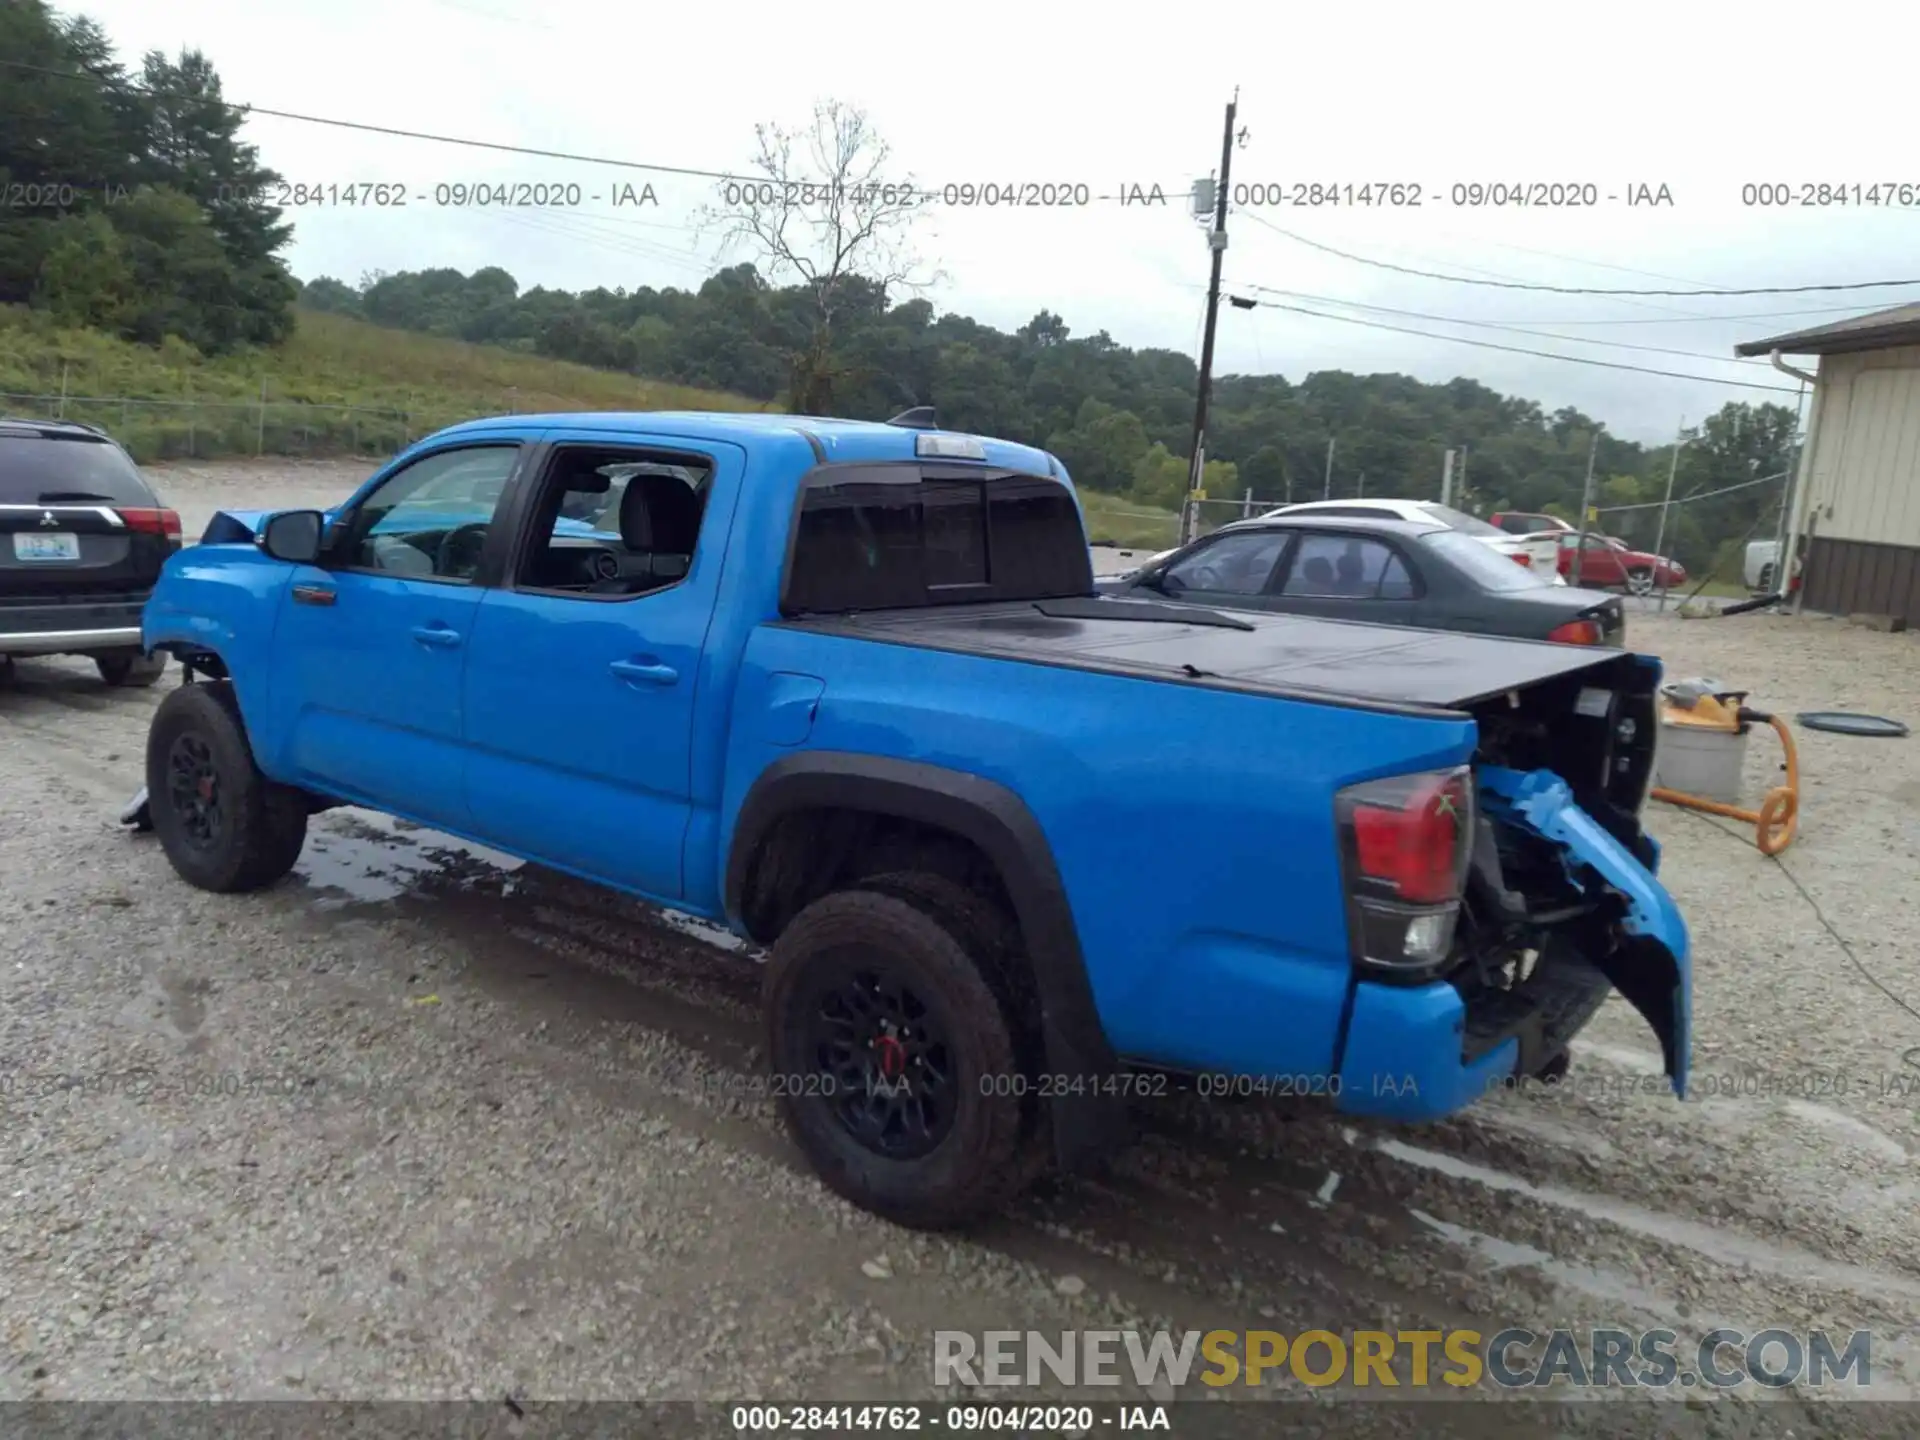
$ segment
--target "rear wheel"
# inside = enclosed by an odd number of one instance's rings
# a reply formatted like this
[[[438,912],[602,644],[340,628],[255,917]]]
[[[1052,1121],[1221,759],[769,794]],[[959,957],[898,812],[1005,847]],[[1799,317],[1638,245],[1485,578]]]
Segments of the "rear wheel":
[[[1625,581],[1627,590],[1633,595],[1644,596],[1651,593],[1655,587],[1654,575],[1650,569],[1636,568],[1626,571]]]
[[[1040,1009],[1017,925],[1000,905],[942,874],[925,871],[898,871],[860,880],[859,888],[900,898],[931,916],[960,941],[999,1000],[1012,1028],[1019,1074],[1041,1074],[1042,1045],[1039,1022]],[[1022,1189],[1049,1169],[1052,1161],[1052,1137],[1044,1100],[1032,1086],[1022,1100],[1022,1138],[1017,1187]]]
[[[863,1209],[914,1229],[949,1229],[997,1210],[1023,1182],[1023,1089],[1015,1033],[1001,1002],[952,918],[937,919],[920,904],[877,890],[859,889],[829,894],[801,911],[776,941],[768,967],[766,1001],[769,1057],[782,1116],[792,1136],[829,1187]]]
[[[308,811],[304,794],[269,780],[257,767],[229,685],[222,683],[185,685],[169,694],[156,711],[149,734],[146,759],[149,808],[153,826],[172,865],[181,877],[201,889],[226,893],[257,890],[281,878],[292,868],[305,842]]]
[[[165,671],[167,656],[162,652],[148,656],[133,652],[122,652],[94,656],[94,662],[103,681],[110,686],[148,687],[154,684]]]

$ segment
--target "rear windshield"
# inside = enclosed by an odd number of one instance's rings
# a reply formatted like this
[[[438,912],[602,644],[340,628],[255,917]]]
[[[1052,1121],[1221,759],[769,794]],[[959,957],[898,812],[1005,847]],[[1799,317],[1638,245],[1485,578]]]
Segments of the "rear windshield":
[[[1421,535],[1422,542],[1443,554],[1485,591],[1510,592],[1541,588],[1551,584],[1551,580],[1509,557],[1508,552],[1497,550],[1467,534],[1456,531],[1438,531]]]
[[[783,614],[832,613],[999,600],[1063,598],[1093,593],[1091,557],[1076,503],[1065,486],[1046,478],[1006,473],[951,472],[911,464],[850,467],[819,472],[804,490],[795,543],[782,598]]]
[[[1469,535],[1503,535],[1503,530],[1464,512],[1437,503],[1423,502],[1420,508],[1437,522],[1445,524],[1457,532]]]
[[[0,429],[0,504],[50,504],[64,501],[147,508],[156,505],[153,495],[129,459],[118,447],[97,439],[49,438],[37,433]]]

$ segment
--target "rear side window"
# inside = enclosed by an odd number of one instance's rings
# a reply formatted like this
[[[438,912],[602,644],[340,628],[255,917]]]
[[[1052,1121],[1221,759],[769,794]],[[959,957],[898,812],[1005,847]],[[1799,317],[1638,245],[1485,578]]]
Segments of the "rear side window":
[[[1384,543],[1352,536],[1313,535],[1303,539],[1282,594],[1292,597],[1402,600],[1414,598],[1415,587],[1403,561]]]
[[[1516,562],[1506,553],[1460,532],[1442,531],[1422,535],[1421,542],[1449,559],[1481,589],[1496,592],[1513,592],[1540,588],[1551,584],[1551,580]]]
[[[23,505],[88,502],[147,509],[156,506],[154,495],[128,457],[117,446],[96,438],[49,438],[40,433],[0,429],[0,504]]]
[[[1066,598],[1093,593],[1091,558],[1077,508],[1067,488],[1050,479],[1000,472],[942,472],[912,464],[852,467],[817,472],[803,491],[795,541],[782,598],[783,614],[905,608],[995,600]]]

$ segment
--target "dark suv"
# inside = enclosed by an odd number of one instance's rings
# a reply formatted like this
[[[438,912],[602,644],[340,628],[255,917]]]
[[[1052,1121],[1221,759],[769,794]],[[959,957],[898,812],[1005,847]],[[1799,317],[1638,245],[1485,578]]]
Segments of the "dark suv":
[[[165,655],[145,656],[141,644],[141,613],[166,559],[183,545],[178,513],[164,507],[124,449],[99,429],[74,422],[0,417],[0,657],[70,654],[92,657],[104,681],[114,685],[150,685],[163,673]]]

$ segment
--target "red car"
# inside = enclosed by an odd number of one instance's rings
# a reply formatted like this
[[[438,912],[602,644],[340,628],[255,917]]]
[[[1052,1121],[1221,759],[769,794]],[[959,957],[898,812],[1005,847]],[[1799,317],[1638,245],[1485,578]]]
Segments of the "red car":
[[[1686,584],[1687,572],[1676,560],[1633,550],[1617,539],[1590,532],[1586,535],[1578,583],[1583,588],[1622,587],[1632,594],[1643,595],[1660,588],[1673,589]],[[1575,532],[1561,535],[1558,572],[1573,584],[1574,562],[1580,543],[1580,536]]]
[[[1563,532],[1573,532],[1576,528],[1558,517],[1543,513],[1519,512],[1499,512],[1490,517],[1489,523],[1510,534],[1517,535],[1535,534],[1554,531]]]

